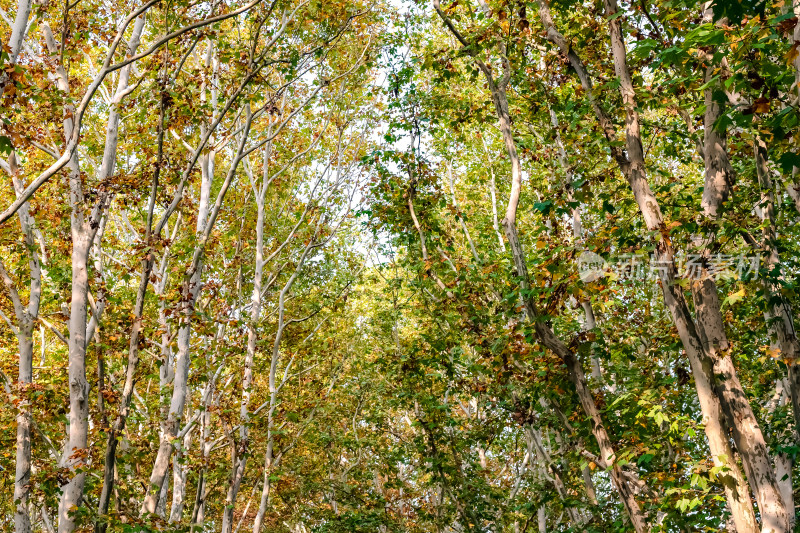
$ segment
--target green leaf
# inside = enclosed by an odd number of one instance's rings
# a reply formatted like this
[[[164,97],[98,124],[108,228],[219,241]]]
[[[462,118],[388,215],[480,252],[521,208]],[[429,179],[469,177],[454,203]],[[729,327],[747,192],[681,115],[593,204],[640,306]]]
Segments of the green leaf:
[[[9,137],[0,135],[0,153],[6,155],[10,155],[13,150],[13,146]]]

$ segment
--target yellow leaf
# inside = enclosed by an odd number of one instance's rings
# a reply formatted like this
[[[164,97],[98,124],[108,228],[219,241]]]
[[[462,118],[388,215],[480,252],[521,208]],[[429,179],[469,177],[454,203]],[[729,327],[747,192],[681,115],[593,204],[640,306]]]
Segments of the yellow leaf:
[[[798,48],[798,43],[794,43],[789,50],[785,55],[787,64],[791,65],[798,56],[799,53]]]
[[[726,306],[731,305],[736,303],[744,298],[745,294],[745,289],[743,288],[736,292],[731,294],[723,300],[723,305]]]

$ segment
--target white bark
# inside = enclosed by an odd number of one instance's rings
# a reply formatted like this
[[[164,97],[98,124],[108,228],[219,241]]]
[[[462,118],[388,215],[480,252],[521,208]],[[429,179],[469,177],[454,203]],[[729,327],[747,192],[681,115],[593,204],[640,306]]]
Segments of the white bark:
[[[89,253],[108,201],[107,193],[101,193],[93,208],[87,214],[77,152],[73,151],[67,164],[68,168],[69,199],[71,211],[70,219],[72,243],[71,265],[72,269],[72,280],[69,327],[69,342],[68,371],[70,406],[68,418],[69,423],[68,436],[61,465],[69,469],[71,478],[61,487],[62,493],[60,502],[58,527],[59,533],[70,533],[77,527],[72,518],[72,512],[81,505],[85,478],[85,473],[79,470],[87,465],[88,455],[87,442],[89,399],[89,384],[86,379],[86,357],[87,310],[89,293],[88,272]],[[63,126],[65,138],[70,139],[78,129],[75,119],[75,108],[70,104],[66,104],[64,113]],[[58,88],[66,96],[69,92],[69,82],[66,70],[57,62],[55,74]],[[52,54],[59,52],[49,28],[44,26],[48,48]]]
[[[75,156],[80,139],[80,127],[83,116],[93,99],[100,86],[108,75],[152,54],[187,32],[232,18],[248,11],[263,0],[253,0],[240,8],[184,26],[158,39],[147,49],[117,63],[112,63],[114,57],[128,27],[132,21],[145,13],[156,4],[159,0],[148,0],[144,5],[131,12],[120,26],[109,48],[101,68],[93,78],[80,100],[79,105],[70,107],[70,114],[76,127],[69,127],[71,134],[65,135],[66,143],[57,160],[30,182],[21,195],[5,210],[0,213],[0,225],[12,217],[16,212],[40,187],[46,183],[63,168],[69,164]],[[252,73],[243,80],[242,87],[260,70],[255,68]],[[283,32],[283,28],[273,39],[273,43]],[[58,85],[62,91],[66,90],[59,81]],[[171,205],[168,211],[176,209]],[[224,111],[219,115],[225,115]]]
[[[31,529],[30,509],[29,505],[31,465],[31,415],[28,401],[24,399],[27,392],[27,387],[33,382],[33,331],[38,317],[41,294],[42,268],[34,237],[35,229],[35,222],[29,211],[29,206],[26,202],[17,213],[24,243],[28,251],[28,285],[29,293],[27,305],[23,305],[15,284],[0,259],[0,274],[11,299],[16,318],[16,324],[9,324],[18,340],[19,358],[17,388],[22,397],[16,418],[16,463],[14,489],[15,515],[15,533],[29,533]],[[23,187],[18,177],[19,169],[13,151],[9,159],[12,180],[16,194],[22,193]]]
[[[169,523],[179,523],[182,517],[185,503],[186,489],[188,466],[184,464],[185,457],[188,453],[191,447],[191,430],[184,435],[182,446],[178,451],[173,462],[173,496],[169,519]]]
[[[172,395],[168,415],[162,426],[163,435],[151,473],[149,486],[141,507],[141,514],[154,513],[158,504],[159,495],[167,473],[173,449],[172,440],[178,435],[180,418],[183,413],[188,392],[188,380],[191,355],[190,351],[191,329],[195,306],[202,287],[202,278],[206,246],[223,202],[243,155],[244,147],[253,118],[248,105],[244,132],[235,155],[213,205],[198,214],[198,224],[196,230],[199,239],[193,251],[192,259],[181,289],[183,306],[180,312],[181,321],[178,332],[178,349]],[[203,187],[211,188],[212,180],[202,182]],[[200,220],[204,221],[204,226],[200,226]]]
[[[17,8],[11,35],[8,42],[10,50],[8,62],[11,64],[15,64],[22,49],[24,40],[26,36],[31,8],[31,0],[18,0]]]
[[[28,21],[30,16],[31,6],[31,0],[18,0],[17,8],[14,21],[11,28],[11,34],[7,44],[9,51],[7,65],[12,66],[16,64],[24,43],[28,28]],[[2,98],[6,87],[11,81],[7,73],[3,71],[0,75],[0,98]],[[0,39],[0,49],[3,43]]]
[[[265,146],[262,179],[257,188],[247,161],[245,167],[254,189],[257,212],[256,227],[255,261],[253,277],[253,286],[248,331],[247,348],[242,379],[242,398],[240,406],[240,429],[238,450],[235,441],[232,446],[232,472],[223,512],[222,533],[231,533],[233,525],[233,518],[236,501],[247,464],[249,440],[250,402],[253,379],[253,364],[255,359],[258,336],[257,327],[261,318],[263,273],[265,264],[264,249],[265,196],[271,182],[269,178],[269,163],[272,146],[271,142]]]
[[[489,187],[492,209],[492,219],[493,227],[499,243],[500,248],[502,252],[506,252],[505,242],[499,227],[498,213],[497,208],[497,200],[495,176],[492,165],[487,161],[487,165],[490,177]],[[481,138],[487,160],[491,159],[489,152],[484,139]]]
[[[461,211],[457,201],[455,189],[455,181],[453,175],[451,162],[447,162],[448,181],[450,188],[452,200],[457,213],[458,219],[464,233],[472,254],[477,264],[481,264],[481,261],[473,241],[463,217],[463,213]]]

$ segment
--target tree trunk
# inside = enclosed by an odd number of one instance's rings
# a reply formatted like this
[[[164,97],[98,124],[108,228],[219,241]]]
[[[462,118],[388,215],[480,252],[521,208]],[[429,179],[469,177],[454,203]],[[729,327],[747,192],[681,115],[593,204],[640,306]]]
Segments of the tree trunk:
[[[8,290],[16,293],[14,304],[17,320],[17,329],[16,333],[19,348],[18,387],[23,396],[27,396],[27,388],[32,382],[33,342],[32,335],[34,323],[38,316],[41,273],[39,261],[33,242],[33,220],[29,213],[28,203],[24,203],[18,212],[21,227],[30,258],[30,295],[28,309],[22,309],[17,291],[10,286]],[[24,398],[18,407],[19,411],[16,417],[16,457],[14,491],[15,511],[14,515],[15,533],[31,533],[31,523],[29,506],[31,463],[31,426],[32,418],[27,398]],[[16,64],[24,42],[31,10],[31,0],[19,0],[9,40],[7,44],[8,54],[6,70]],[[0,98],[2,98],[9,77],[5,72],[0,75]],[[16,175],[11,175],[15,190],[19,195],[23,189]],[[17,170],[16,156],[12,151],[9,160],[13,174]]]
[[[253,525],[253,533],[260,533],[266,512],[271,500],[271,480],[272,470],[276,465],[273,459],[273,439],[268,435],[267,448],[265,455],[264,477],[259,506]]]
[[[637,533],[649,531],[647,519],[636,501],[633,490],[623,475],[619,466],[615,464],[615,452],[587,383],[581,364],[575,355],[540,318],[539,313],[529,293],[527,265],[516,227],[516,215],[521,195],[522,182],[521,167],[511,126],[506,88],[511,77],[511,68],[505,55],[505,50],[501,48],[502,78],[496,82],[491,70],[477,55],[473,56],[475,63],[484,75],[490,90],[504,143],[511,165],[511,188],[505,215],[501,223],[508,241],[519,282],[520,292],[529,320],[533,322],[536,334],[541,343],[562,359],[567,368],[570,379],[574,385],[585,414],[591,419],[592,431],[598,444],[602,458],[609,466],[612,479],[634,528]],[[452,22],[440,8],[438,0],[434,0],[434,8],[454,36],[466,47],[471,46],[455,28]]]
[[[712,357],[714,376],[709,376],[709,382],[715,383],[721,406],[728,422],[732,426],[734,441],[741,456],[747,477],[756,497],[762,517],[762,531],[784,532],[788,530],[788,517],[780,495],[764,437],[741,385],[729,354],[715,348],[707,351],[701,341],[680,288],[674,281],[674,254],[660,207],[647,182],[646,172],[635,93],[628,65],[624,40],[616,0],[604,0],[609,24],[615,71],[620,80],[620,90],[626,113],[626,142],[628,163],[622,167],[649,231],[662,234],[656,246],[656,261],[665,268],[660,269],[661,284],[665,300],[688,356],[701,358]],[[715,345],[709,339],[709,349]],[[708,306],[709,311],[713,313],[713,306]]]
[[[18,57],[22,49],[24,40],[28,29],[28,20],[30,16],[31,8],[31,0],[18,0],[15,17],[7,45],[9,52],[7,62],[8,65],[13,65],[17,63]],[[9,79],[5,72],[0,75],[0,98],[2,98],[4,91]]]
[[[194,314],[194,309],[201,286],[202,266],[201,260],[189,279],[184,281],[182,292],[183,308],[181,312],[181,322],[178,333],[178,349],[172,396],[168,416],[162,427],[162,437],[149,480],[149,485],[141,509],[141,513],[155,513],[162,485],[168,471],[173,448],[172,441],[177,435],[179,431],[179,422],[184,410],[188,389],[188,376],[190,361],[191,322]]]
[[[185,456],[189,451],[191,444],[191,432],[187,432],[183,440],[183,446],[176,454],[173,464],[173,496],[169,519],[169,523],[179,523],[182,517],[185,503],[186,487],[188,468],[183,462]]]
[[[16,533],[30,533],[31,527],[29,506],[31,465],[31,414],[27,398],[21,402],[16,419],[17,426],[16,433],[16,464],[14,489],[15,515],[14,520]],[[22,395],[27,396],[27,388],[32,382],[32,371],[33,349],[32,331],[33,323],[29,321],[26,323],[19,324],[18,339],[20,357],[19,364],[18,389]]]
[[[709,378],[714,373],[707,358],[702,359],[686,351],[691,366],[699,402],[703,416],[704,429],[709,443],[709,447],[715,466],[725,465],[728,470],[720,476],[726,498],[737,533],[757,532],[758,528],[750,496],[750,491],[730,446],[728,434],[724,425],[718,397]],[[696,309],[703,306],[695,299]],[[714,288],[714,296],[716,296],[716,288]]]
[[[88,256],[91,239],[84,225],[81,203],[75,202],[73,206],[72,225],[72,276],[71,309],[69,327],[69,353],[68,372],[70,400],[68,440],[62,465],[69,469],[71,477],[67,483],[61,487],[62,493],[59,509],[59,533],[71,533],[77,526],[70,516],[81,505],[85,478],[85,473],[81,471],[87,464],[88,457],[87,440],[90,385],[87,381],[85,359],[88,292]],[[70,178],[80,181],[80,177]]]
[[[506,214],[502,222],[520,282],[520,289],[529,318],[534,324],[534,328],[539,339],[545,346],[562,359],[567,368],[570,379],[575,387],[577,395],[585,413],[591,420],[592,432],[597,442],[602,458],[611,469],[611,477],[634,528],[637,533],[649,531],[647,518],[636,501],[634,490],[624,476],[620,467],[615,464],[616,455],[599,411],[590,390],[581,364],[577,357],[553,332],[540,318],[540,314],[530,295],[525,296],[529,288],[527,265],[516,227],[516,214],[521,192],[521,169],[510,125],[511,121],[508,112],[508,105],[504,88],[490,82],[493,98],[500,121],[500,127],[512,166],[512,187]]]
[[[264,235],[264,194],[266,190],[267,182],[263,182],[259,191],[260,197],[256,199],[257,207],[256,234],[255,267],[253,278],[253,290],[251,298],[251,312],[248,330],[247,350],[246,354],[242,380],[242,398],[240,408],[240,425],[239,446],[240,450],[236,451],[235,442],[231,453],[232,463],[232,470],[223,513],[222,533],[231,533],[236,499],[239,491],[246,467],[248,455],[249,435],[249,406],[253,376],[253,366],[258,338],[257,327],[260,318],[261,306],[261,297],[264,263],[263,249]]]
[[[738,533],[758,532],[758,527],[750,498],[750,490],[738,465],[734,459],[726,430],[722,423],[719,399],[714,389],[714,383],[708,377],[714,375],[713,359],[727,357],[728,343],[721,314],[717,286],[712,278],[705,276],[702,280],[692,283],[692,290],[699,335],[712,360],[712,368],[703,367],[704,362],[693,356],[689,356],[710,449],[715,465],[727,465],[728,471],[722,481],[733,522]],[[722,104],[714,98],[714,92],[720,89],[715,83],[705,91],[704,137],[702,145],[702,155],[704,159],[705,185],[701,205],[705,218],[712,222],[716,221],[723,203],[729,198],[732,181],[732,170],[729,163],[725,130],[717,127],[717,122],[723,111]],[[697,237],[704,259],[709,256],[708,239]],[[704,82],[712,84],[714,72],[713,67],[707,67]]]
[[[588,386],[583,369],[576,355],[559,339],[546,324],[539,320],[540,314],[535,307],[531,298],[526,296],[524,303],[534,325],[537,336],[542,344],[559,356],[567,367],[569,377],[576,389],[577,395],[585,413],[591,420],[592,432],[597,442],[602,459],[610,469],[611,478],[621,498],[635,531],[640,532],[650,531],[647,519],[636,501],[634,490],[616,463],[616,453],[606,430],[598,408]],[[520,281],[520,287],[523,294],[528,290],[527,269],[522,248],[514,224],[505,218],[503,224]]]
[[[208,202],[202,203],[202,208],[198,213],[196,231],[198,241],[194,248],[191,261],[184,279],[181,291],[180,323],[177,338],[178,349],[171,401],[167,417],[162,426],[162,437],[154,464],[151,472],[149,485],[140,510],[141,514],[154,513],[157,508],[160,492],[168,471],[173,448],[172,442],[179,433],[179,426],[188,394],[188,382],[191,354],[191,326],[197,301],[202,288],[202,279],[204,267],[204,256],[209,238],[224,200],[239,164],[242,160],[244,147],[253,118],[249,105],[245,104],[246,117],[242,130],[242,136],[230,166],[213,205]],[[202,180],[201,197],[208,194],[214,180],[213,177]],[[213,172],[213,156],[211,161],[206,162],[207,172]]]
[[[767,308],[765,312],[765,318],[773,346],[779,350],[781,359],[786,362],[788,369],[788,378],[789,394],[792,403],[795,426],[795,438],[800,443],[800,368],[798,367],[800,355],[800,344],[796,334],[791,307],[780,292],[780,287],[770,283],[766,278],[761,281],[766,297]],[[759,212],[763,225],[763,248],[767,253],[763,267],[769,272],[780,268],[781,263],[776,241],[778,237],[774,208],[775,203],[773,183],[769,174],[766,143],[760,137],[756,137],[754,149],[757,175],[762,193]]]
[[[794,528],[796,522],[794,512],[793,476],[792,472],[793,466],[793,457],[787,453],[778,452],[775,457],[775,466],[776,476],[784,503],[790,512],[789,517],[790,528]],[[789,400],[789,385],[786,378],[778,381],[775,394],[766,407],[767,411],[772,414],[779,408],[785,406]]]
[[[14,309],[17,325],[9,324],[17,339],[19,354],[18,374],[16,386],[20,399],[16,407],[18,411],[16,418],[16,460],[14,490],[15,513],[14,520],[16,533],[29,533],[31,529],[30,508],[29,509],[31,464],[31,432],[32,418],[28,396],[33,379],[33,334],[35,323],[38,317],[41,297],[41,286],[42,268],[34,237],[34,220],[29,211],[29,205],[26,201],[17,212],[24,244],[27,248],[29,268],[28,305],[24,306],[14,282],[0,258],[0,276],[4,283]],[[9,158],[9,166],[15,191],[19,195],[24,189],[18,177],[19,168],[13,151]]]

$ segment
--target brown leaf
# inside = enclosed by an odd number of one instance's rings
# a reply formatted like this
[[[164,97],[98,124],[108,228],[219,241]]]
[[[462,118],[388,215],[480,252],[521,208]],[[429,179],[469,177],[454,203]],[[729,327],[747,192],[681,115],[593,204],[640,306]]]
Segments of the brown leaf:
[[[769,112],[770,108],[770,103],[768,99],[763,97],[760,97],[755,100],[753,105],[753,109],[755,113],[765,113]]]

